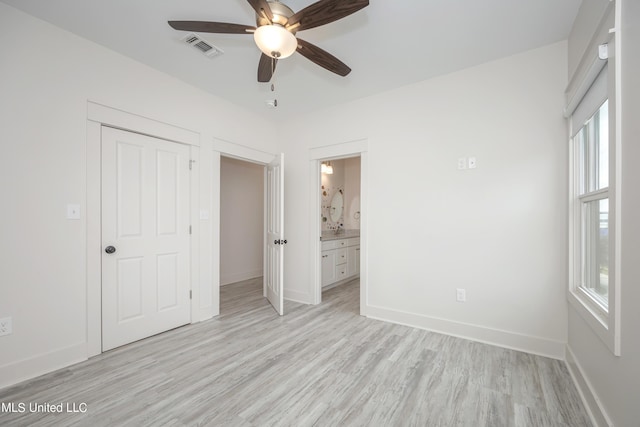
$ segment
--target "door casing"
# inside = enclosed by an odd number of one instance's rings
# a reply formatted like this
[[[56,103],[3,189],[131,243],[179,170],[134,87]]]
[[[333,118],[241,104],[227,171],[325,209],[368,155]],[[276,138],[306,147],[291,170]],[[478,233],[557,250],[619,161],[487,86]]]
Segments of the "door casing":
[[[214,172],[212,178],[212,193],[214,194],[211,213],[213,218],[219,219],[212,228],[212,244],[213,248],[211,260],[214,272],[212,276],[212,290],[214,297],[214,305],[212,315],[215,316],[219,315],[220,296],[220,229],[221,225],[219,220],[220,216],[220,188],[221,182],[219,170],[220,170],[220,156],[228,157],[261,165],[265,167],[265,174],[263,194],[263,206],[265,206],[263,222],[264,236],[263,246],[265,249],[263,256],[263,272],[266,272],[266,230],[267,226],[266,221],[266,208],[267,204],[266,195],[266,167],[277,155],[257,150],[238,144],[214,138],[212,146],[212,159]],[[263,296],[267,297],[266,290],[266,282],[263,275]]]
[[[101,134],[103,125],[188,145],[190,146],[190,158],[195,161],[192,173],[194,177],[198,177],[200,134],[195,132],[107,106],[88,100],[87,109],[86,175],[87,179],[85,216],[87,233],[86,249],[87,281],[86,295],[87,299],[86,311],[87,323],[87,357],[96,356],[102,352],[101,310],[102,258],[101,218]],[[191,238],[191,287],[194,296],[191,301],[192,323],[200,320],[198,282],[199,260],[198,239]],[[198,223],[196,215],[199,198],[199,180],[194,178],[191,182],[191,196],[190,215],[194,236],[198,235]]]
[[[309,222],[310,247],[309,254],[311,292],[313,297],[313,304],[320,304],[322,297],[321,264],[321,227],[318,214],[321,210],[321,198],[319,190],[321,186],[320,164],[322,160],[343,158],[360,156],[361,161],[361,191],[360,247],[360,314],[366,317],[368,302],[368,271],[367,264],[368,228],[368,139],[362,139],[353,141],[310,149],[309,184],[309,192],[316,197],[310,197]]]

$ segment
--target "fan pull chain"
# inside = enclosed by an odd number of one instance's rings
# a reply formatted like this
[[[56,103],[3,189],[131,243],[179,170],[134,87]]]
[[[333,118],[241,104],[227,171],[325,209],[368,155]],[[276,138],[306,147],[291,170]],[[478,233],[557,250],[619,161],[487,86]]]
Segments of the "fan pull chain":
[[[274,58],[273,57],[271,61],[272,67],[272,75],[271,92],[275,92],[275,85],[273,82],[273,81],[275,74],[276,59]],[[274,98],[273,105],[275,108],[278,105],[277,98]]]

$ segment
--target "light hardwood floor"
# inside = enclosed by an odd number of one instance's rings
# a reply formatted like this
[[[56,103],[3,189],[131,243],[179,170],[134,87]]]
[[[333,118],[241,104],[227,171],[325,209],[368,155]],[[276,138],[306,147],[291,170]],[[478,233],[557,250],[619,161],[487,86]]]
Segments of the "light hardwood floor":
[[[0,413],[1,426],[86,426],[187,426],[200,425],[223,426],[544,426],[591,426],[590,422],[563,362],[398,325],[364,318],[358,315],[359,285],[357,281],[324,292],[322,305],[310,306],[286,302],[286,316],[280,318],[262,297],[260,281],[251,280],[221,288],[221,315],[213,320],[181,328],[111,351],[87,361],[0,391],[0,402],[27,403],[53,403],[87,404],[87,413],[42,414]]]

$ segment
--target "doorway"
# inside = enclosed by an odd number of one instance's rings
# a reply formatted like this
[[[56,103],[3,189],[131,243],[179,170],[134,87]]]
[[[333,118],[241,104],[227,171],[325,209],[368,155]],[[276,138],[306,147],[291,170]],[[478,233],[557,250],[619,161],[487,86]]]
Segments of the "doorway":
[[[283,253],[286,242],[283,232],[284,214],[284,196],[283,192],[284,176],[284,154],[273,155],[218,140],[213,152],[214,170],[222,171],[222,163],[225,158],[256,165],[263,170],[263,189],[260,197],[255,192],[253,198],[263,201],[263,215],[262,240],[263,260],[262,268],[263,286],[263,294],[278,314],[284,315]],[[212,264],[217,274],[213,283],[216,311],[215,315],[219,314],[222,277],[220,264],[222,260],[221,253],[227,243],[237,237],[232,228],[221,217],[222,204],[223,200],[221,193],[222,188],[221,173],[217,173],[213,175],[214,216],[221,219],[217,224],[217,230],[213,228],[214,247],[221,248],[214,256]],[[224,228],[232,234],[224,243],[221,239]],[[239,211],[234,211],[225,216],[238,215]]]
[[[322,251],[328,247],[323,248],[321,220],[322,200],[320,191],[322,186],[321,179],[321,166],[323,162],[349,158],[360,157],[360,210],[349,211],[354,214],[359,211],[359,242],[354,241],[346,242],[352,246],[351,252],[355,252],[359,248],[359,256],[353,254],[351,259],[356,261],[359,272],[359,314],[367,316],[368,288],[367,255],[368,235],[368,219],[367,215],[368,197],[368,139],[361,139],[353,141],[309,149],[310,166],[309,193],[317,196],[310,198],[309,220],[310,228],[310,273],[311,289],[314,304],[319,304],[322,300]],[[342,256],[341,252],[335,256]],[[347,263],[347,275],[349,266]],[[351,266],[355,266],[352,261]],[[359,247],[355,244],[359,243]]]
[[[87,195],[85,216],[87,239],[86,243],[87,295],[87,343],[79,349],[78,358],[97,356],[103,352],[102,343],[103,330],[102,325],[102,271],[105,246],[103,241],[102,218],[102,132],[105,127],[127,130],[132,133],[149,136],[189,147],[189,165],[195,165],[191,173],[197,172],[197,167],[200,157],[199,142],[201,137],[198,133],[118,109],[88,101],[86,126],[87,132],[86,157]],[[198,239],[190,239],[190,268],[189,289],[194,290],[190,304],[190,323],[203,318],[201,307],[202,301],[196,274],[202,267],[198,255]],[[189,209],[190,225],[196,223],[198,206],[198,198],[192,196],[199,194],[200,184],[199,179],[189,179],[190,195]]]
[[[263,276],[264,234],[264,184],[265,166],[243,160],[222,156],[220,163],[220,286],[223,287]]]
[[[319,197],[321,201],[320,205],[321,251],[321,277],[322,295],[334,288],[332,294],[338,292],[348,284],[352,287],[357,287],[359,283],[360,265],[360,225],[361,211],[360,202],[361,198],[360,179],[361,171],[359,155],[345,158],[321,160]]]

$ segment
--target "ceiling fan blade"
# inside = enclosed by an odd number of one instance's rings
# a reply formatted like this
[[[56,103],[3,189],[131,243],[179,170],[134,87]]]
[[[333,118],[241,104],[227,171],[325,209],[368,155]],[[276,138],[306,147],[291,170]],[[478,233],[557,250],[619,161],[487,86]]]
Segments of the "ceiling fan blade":
[[[259,61],[257,77],[258,77],[258,82],[269,82],[273,75],[277,63],[277,59],[268,56],[264,54],[262,54]]]
[[[369,0],[321,0],[301,10],[289,18],[286,26],[289,28],[298,24],[297,31],[301,31],[330,23],[352,14],[369,5]]]
[[[297,51],[311,61],[332,72],[341,76],[346,76],[352,71],[348,66],[334,56],[314,45],[298,38],[298,44]]]
[[[238,24],[201,21],[169,21],[168,24],[173,28],[177,30],[213,33],[240,34],[249,34],[255,31],[256,27]]]
[[[266,0],[247,0],[248,2],[256,12],[260,16],[264,16],[268,19],[270,23],[273,21],[273,15],[270,6]]]

